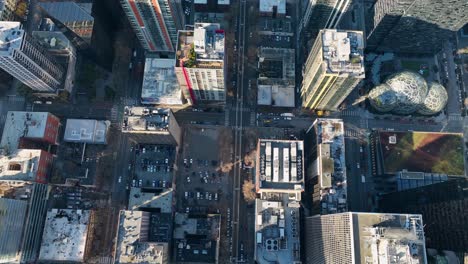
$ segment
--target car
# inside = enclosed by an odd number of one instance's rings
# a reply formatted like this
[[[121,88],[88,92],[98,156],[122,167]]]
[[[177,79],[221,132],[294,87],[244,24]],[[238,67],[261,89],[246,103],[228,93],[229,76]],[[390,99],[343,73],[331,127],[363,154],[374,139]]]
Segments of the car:
[[[193,164],[193,160],[194,159],[190,158],[190,164]]]
[[[153,180],[152,185],[152,187],[156,187],[156,182],[157,181]]]
[[[185,192],[185,199],[188,199],[188,192]]]
[[[209,192],[205,192],[205,197],[207,200],[209,196]]]
[[[207,177],[204,177],[203,179],[206,185],[207,183],[208,185],[208,181]]]
[[[189,207],[186,208],[186,213],[188,214],[190,211]]]
[[[359,170],[360,166],[359,161],[357,164],[357,167]]]
[[[143,154],[147,151],[146,150],[145,148],[142,148],[142,152]]]
[[[363,149],[361,145],[360,150],[360,152],[363,153]]]
[[[212,198],[212,193],[209,193],[208,196],[208,200],[210,200],[211,202]]]
[[[218,193],[215,193],[214,196],[214,200],[217,201],[218,201]]]
[[[196,195],[197,199],[201,199],[201,197],[200,192],[197,192],[197,197]]]
[[[142,179],[140,179],[139,181],[139,185],[141,188],[142,184]]]
[[[187,159],[184,159],[184,165],[188,164],[187,163]]]
[[[118,181],[118,183],[121,183],[122,179],[122,176],[119,176]]]
[[[167,163],[168,165],[168,161],[169,161],[167,157],[165,160],[166,165]]]
[[[37,104],[42,104],[42,101],[35,101],[32,103]]]
[[[188,184],[189,183],[191,182],[191,181],[189,176],[188,175],[186,179]]]
[[[128,169],[130,172],[131,168],[132,164],[130,164],[132,163],[128,164]]]
[[[164,180],[162,184],[162,187],[165,188],[166,188],[166,184],[167,184],[165,180]]]
[[[51,105],[52,103],[52,101],[47,101],[45,102],[47,105]]]
[[[136,180],[132,180],[132,187],[136,187]]]

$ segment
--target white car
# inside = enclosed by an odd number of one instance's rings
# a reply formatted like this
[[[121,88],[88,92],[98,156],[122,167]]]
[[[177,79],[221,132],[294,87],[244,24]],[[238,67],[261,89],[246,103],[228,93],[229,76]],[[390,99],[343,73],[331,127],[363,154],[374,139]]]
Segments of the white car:
[[[188,214],[190,211],[189,207],[186,208],[186,213]]]
[[[186,179],[188,184],[189,183],[191,182],[191,181],[189,176],[188,175]]]
[[[118,181],[118,183],[121,183],[122,179],[122,176],[119,176]]]

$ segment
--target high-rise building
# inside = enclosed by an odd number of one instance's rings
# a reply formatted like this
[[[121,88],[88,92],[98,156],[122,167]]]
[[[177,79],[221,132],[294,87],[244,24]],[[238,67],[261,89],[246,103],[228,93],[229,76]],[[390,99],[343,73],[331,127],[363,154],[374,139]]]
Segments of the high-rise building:
[[[20,250],[22,233],[23,226],[26,218],[27,202],[25,201],[10,199],[0,198],[0,263],[19,263]]]
[[[176,58],[176,75],[185,98],[192,104],[214,102],[225,102],[225,45],[225,32],[221,29],[219,24],[209,23],[196,23],[193,30],[189,30],[179,31]]]
[[[61,85],[63,81],[65,72],[62,67],[57,64],[53,57],[22,29],[20,22],[10,22],[0,21],[0,67],[17,79],[35,91],[54,93]]]
[[[177,40],[177,31],[183,29],[184,23],[184,18],[181,5],[180,0],[120,0],[124,11],[127,16],[134,31],[142,46],[146,51],[153,52],[174,52]]]
[[[438,0],[379,0],[367,10],[366,26],[367,46],[370,50],[391,51],[406,53],[435,53],[441,49],[445,41],[453,37],[456,31],[460,30],[468,21],[468,5],[467,1],[451,0],[440,1]]]
[[[306,218],[305,225],[306,233],[305,238],[306,263],[335,264],[385,263],[414,264],[423,264],[427,263],[422,219],[422,215],[410,214],[359,213],[351,212],[326,215],[319,215]]]
[[[306,28],[311,32],[314,38],[318,31],[322,29],[332,29],[337,28],[342,17],[347,11],[349,7],[352,0],[306,0],[301,3],[304,8],[303,15],[298,28],[298,34]]]
[[[304,108],[319,110],[337,110],[339,106],[348,95],[365,76],[363,52],[364,52],[364,44],[363,33],[359,31],[345,31],[328,29],[326,30],[321,30],[310,52],[303,69],[303,78],[301,92],[302,103]]]
[[[22,15],[25,15],[24,11],[26,10],[27,6],[26,2],[25,1],[17,0],[0,0],[0,21],[14,21]]]
[[[423,186],[409,190],[395,192],[383,195],[379,202],[380,209],[387,212],[404,213],[412,212],[424,215],[425,228],[425,232],[427,247],[442,250],[450,250],[456,252],[468,252],[468,230],[466,227],[466,219],[468,219],[468,188],[468,179],[464,178],[460,178],[454,180]]]

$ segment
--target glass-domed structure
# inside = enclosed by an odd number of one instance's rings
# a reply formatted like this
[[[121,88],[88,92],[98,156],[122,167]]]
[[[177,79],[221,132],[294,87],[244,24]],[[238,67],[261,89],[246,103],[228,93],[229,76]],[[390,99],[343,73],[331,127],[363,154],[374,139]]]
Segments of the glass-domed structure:
[[[420,74],[409,71],[403,71],[390,76],[384,83],[373,88],[367,96],[372,107],[378,111],[383,113],[390,112],[397,114],[409,114],[417,112],[418,114],[429,115],[435,114],[440,111],[445,107],[448,98],[447,93],[444,87],[437,83],[431,83],[429,88],[426,81]]]
[[[427,84],[423,77],[417,73],[409,71],[402,71],[391,76],[385,83],[390,86],[395,93],[397,100],[397,104],[392,112],[399,114],[409,114],[414,112],[418,110],[423,102],[427,94],[428,90]]]
[[[372,89],[368,95],[368,98],[370,103],[373,108],[380,112],[384,113],[389,112],[393,110],[397,104],[397,98],[394,92],[390,86],[384,83],[379,85]]]
[[[447,103],[448,99],[448,95],[446,89],[440,84],[435,82],[431,82],[429,86],[429,90],[424,102],[421,107],[418,111],[419,114],[426,115],[431,115],[435,114],[439,112],[444,108]]]

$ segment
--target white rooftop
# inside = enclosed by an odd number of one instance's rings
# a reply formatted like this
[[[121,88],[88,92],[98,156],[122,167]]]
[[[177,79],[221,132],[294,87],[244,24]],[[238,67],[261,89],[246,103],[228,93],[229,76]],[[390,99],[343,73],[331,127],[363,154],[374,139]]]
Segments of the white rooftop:
[[[0,180],[16,180],[35,181],[42,150],[30,149],[20,149],[15,151],[8,155],[0,155]]]
[[[182,95],[180,87],[176,78],[175,71],[174,72],[175,59],[146,58],[145,64],[144,75],[141,98],[142,104],[156,104],[179,105],[183,104],[182,99]]]
[[[331,72],[340,73],[347,73],[364,77],[364,39],[362,31],[339,31],[335,29],[325,29],[321,31],[322,40],[323,58],[327,65],[327,70]]]
[[[273,12],[273,8],[276,7],[277,9],[277,13],[280,14],[286,14],[286,0],[260,0],[260,12],[264,12],[269,13]]]
[[[83,262],[85,248],[86,244],[88,227],[90,216],[90,211],[86,210],[56,209],[50,209],[47,214],[41,246],[39,258],[40,261],[66,261]]]
[[[230,0],[218,0],[218,4],[221,5],[229,5],[230,4]]]
[[[172,205],[173,189],[164,189],[161,193],[149,192],[143,192],[141,188],[131,187],[129,199],[129,203],[128,208],[131,210],[137,210],[140,208],[160,208],[161,213],[172,213]]]
[[[16,22],[0,21],[0,56],[11,56],[14,49],[19,49],[21,46],[24,34],[24,29],[23,31],[20,22]]]
[[[40,138],[44,137],[47,122],[48,112],[31,112],[13,111],[9,111],[6,116],[5,124],[0,145],[1,148],[7,147],[9,152],[15,151],[18,147],[18,142],[21,137],[32,138]]]
[[[121,211],[120,213],[120,217],[118,233],[118,238],[116,250],[115,263],[161,263],[159,264],[167,263],[168,253],[168,244],[159,242],[150,242],[144,241],[147,239],[149,230],[148,226],[142,225],[142,222],[147,223],[149,218],[150,212],[134,211]]]
[[[278,107],[295,107],[295,94],[294,85],[280,85],[282,84],[274,85],[268,85],[258,84],[258,105],[270,105]]]
[[[107,133],[110,126],[110,122],[108,121],[87,119],[67,119],[65,131],[64,136],[64,141],[71,142],[75,142],[95,144],[107,144]]]

